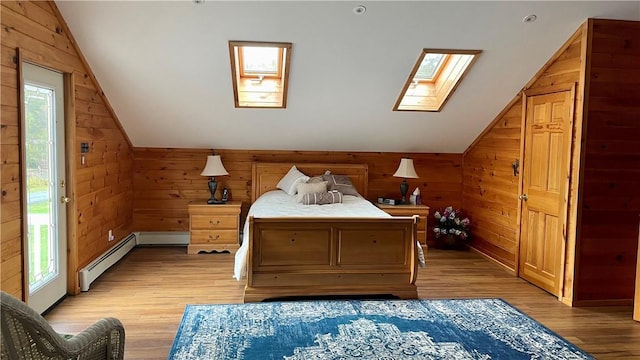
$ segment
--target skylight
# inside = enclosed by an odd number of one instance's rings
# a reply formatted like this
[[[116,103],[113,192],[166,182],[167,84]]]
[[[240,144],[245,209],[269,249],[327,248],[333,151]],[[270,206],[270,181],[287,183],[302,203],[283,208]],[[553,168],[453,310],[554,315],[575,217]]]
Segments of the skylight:
[[[480,50],[457,50],[423,49],[407,80],[399,97],[393,109],[395,111],[440,111],[480,53]]]
[[[414,80],[432,81],[441,67],[447,56],[448,55],[436,53],[427,53],[424,57],[414,77]]]
[[[242,72],[241,76],[256,75],[267,75],[278,76],[282,61],[282,48],[274,47],[258,47],[244,46],[239,49],[241,50],[239,60],[240,58]]]
[[[286,43],[230,41],[229,46],[235,106],[239,108],[247,107],[252,108],[286,108],[289,66],[292,44]]]

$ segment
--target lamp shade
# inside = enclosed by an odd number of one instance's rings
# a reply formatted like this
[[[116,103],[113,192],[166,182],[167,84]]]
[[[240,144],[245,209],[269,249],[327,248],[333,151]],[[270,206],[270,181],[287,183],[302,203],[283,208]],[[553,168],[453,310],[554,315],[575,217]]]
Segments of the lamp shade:
[[[227,171],[222,164],[221,159],[219,155],[209,155],[207,158],[207,162],[204,169],[200,175],[205,176],[217,176],[228,175]]]
[[[417,178],[419,177],[414,169],[413,160],[408,158],[402,158],[398,168],[394,174],[393,175],[394,177],[407,178]]]

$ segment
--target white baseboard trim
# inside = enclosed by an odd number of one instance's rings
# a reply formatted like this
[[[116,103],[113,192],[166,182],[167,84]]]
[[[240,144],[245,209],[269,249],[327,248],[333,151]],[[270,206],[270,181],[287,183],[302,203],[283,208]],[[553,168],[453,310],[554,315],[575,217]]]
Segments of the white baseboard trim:
[[[84,292],[88,291],[92,282],[96,280],[99,276],[112,266],[119,261],[132,249],[137,245],[136,234],[132,233],[110,248],[105,253],[98,257],[78,272],[80,289]]]
[[[188,245],[190,240],[189,232],[137,232],[136,235],[137,245]]]

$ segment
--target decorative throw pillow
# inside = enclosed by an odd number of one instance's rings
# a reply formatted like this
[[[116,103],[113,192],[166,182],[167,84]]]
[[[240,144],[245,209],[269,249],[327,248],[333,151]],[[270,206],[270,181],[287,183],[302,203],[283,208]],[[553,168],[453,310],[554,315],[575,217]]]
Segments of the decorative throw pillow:
[[[307,193],[303,195],[302,200],[303,205],[322,205],[327,204],[342,203],[343,197],[342,193],[334,190],[334,191],[325,192]]]
[[[292,196],[296,194],[297,188],[297,184],[306,182],[310,178],[298,170],[295,165],[294,165],[282,179],[278,182],[277,187],[282,190],[286,192],[288,195]]]
[[[306,194],[312,193],[327,192],[327,181],[312,183],[297,183],[297,190],[298,194],[296,198],[298,202],[303,202],[303,196]]]
[[[307,183],[317,183],[326,181],[324,180],[322,175],[318,175],[320,176],[314,176],[309,178],[309,180],[307,180]]]
[[[345,195],[361,196],[355,188],[347,175],[338,175],[326,174],[328,175],[323,175],[323,179],[328,182],[327,187],[328,191],[336,190],[341,192]]]

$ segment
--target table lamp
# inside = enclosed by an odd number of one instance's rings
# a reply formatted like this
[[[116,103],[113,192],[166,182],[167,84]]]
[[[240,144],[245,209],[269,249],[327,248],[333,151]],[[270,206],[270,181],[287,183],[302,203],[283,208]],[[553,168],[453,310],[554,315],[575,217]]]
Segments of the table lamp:
[[[214,177],[219,176],[228,175],[227,171],[222,164],[221,159],[219,155],[209,155],[204,169],[200,175],[205,176],[211,176],[208,184],[211,195],[210,199],[206,202],[209,204],[224,204],[226,201],[215,199],[215,194],[217,186],[217,182]]]
[[[393,175],[395,177],[399,177],[404,178],[400,185],[400,187],[402,198],[400,204],[405,204],[407,203],[406,199],[406,195],[408,190],[408,184],[406,180],[408,178],[417,178],[419,177],[414,169],[413,160],[409,158],[402,158],[398,168]]]

